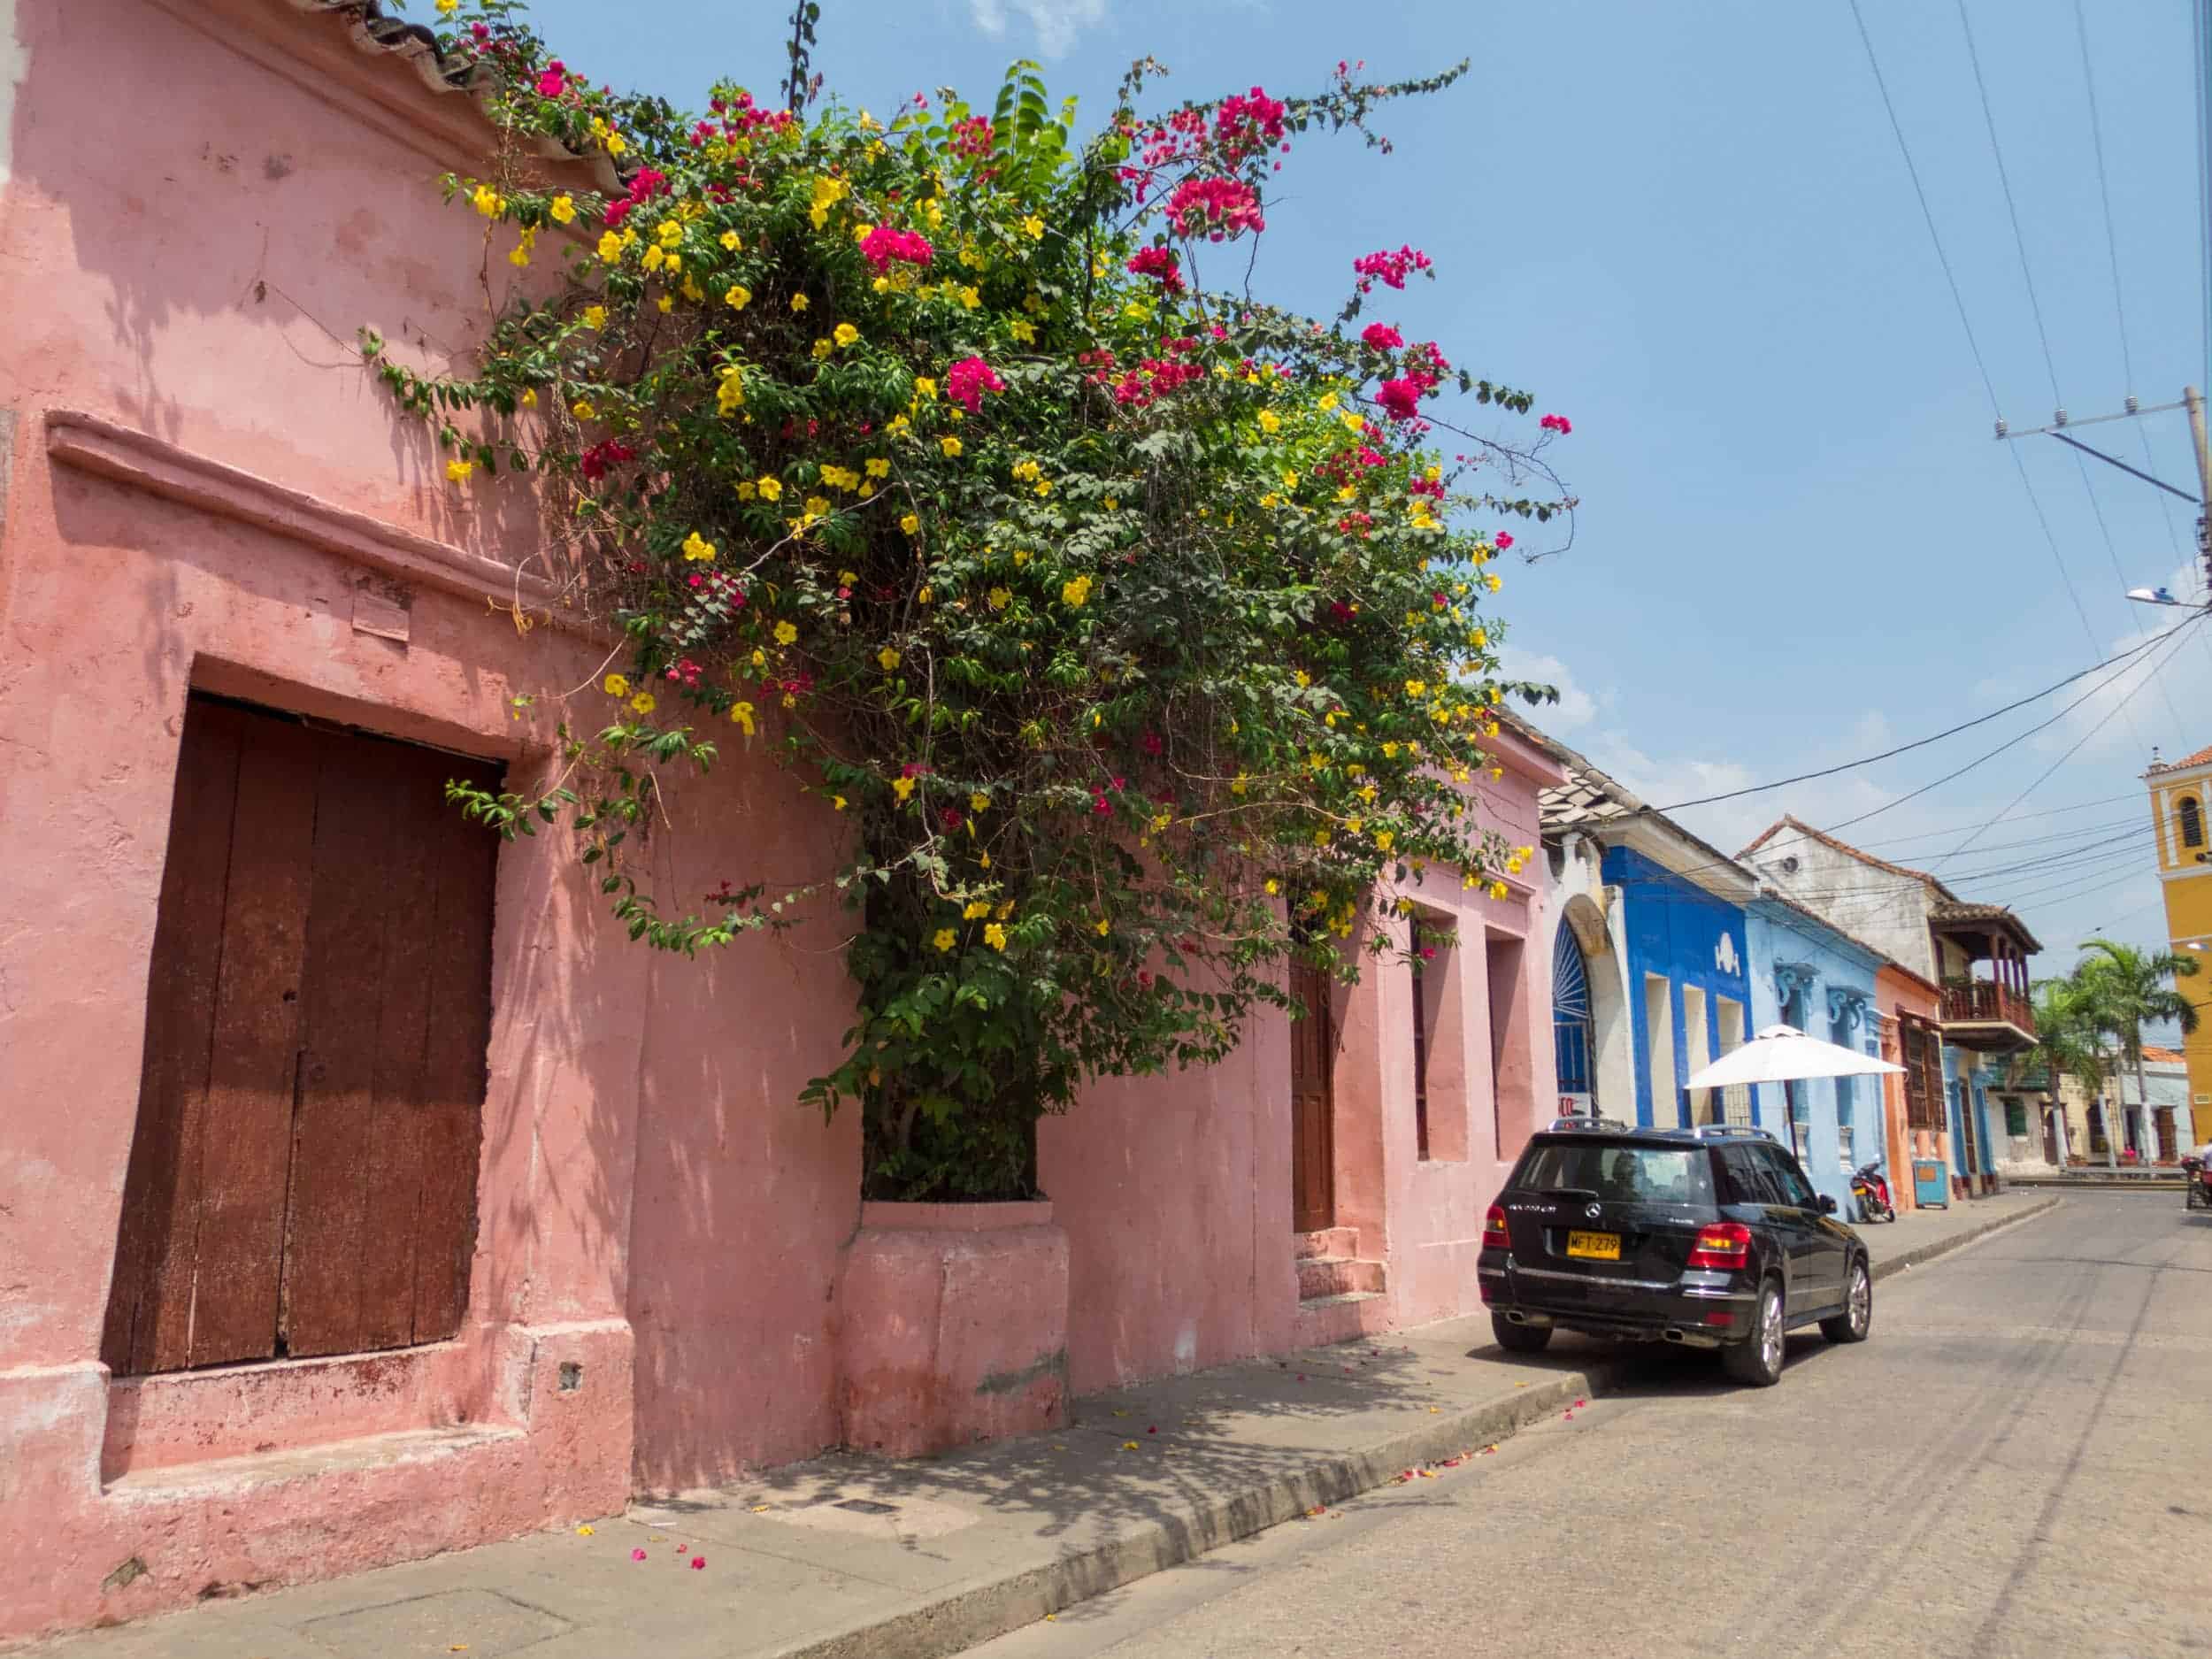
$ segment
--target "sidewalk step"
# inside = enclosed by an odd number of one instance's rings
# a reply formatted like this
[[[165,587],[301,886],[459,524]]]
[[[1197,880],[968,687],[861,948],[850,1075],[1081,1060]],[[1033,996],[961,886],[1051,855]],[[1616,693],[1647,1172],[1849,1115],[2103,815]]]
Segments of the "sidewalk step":
[[[1302,1257],[1296,1263],[1301,1300],[1308,1302],[1350,1293],[1379,1293],[1385,1288],[1385,1263],[1362,1260],[1348,1256],[1331,1255]]]
[[[1380,1332],[1389,1326],[1389,1300],[1379,1292],[1357,1291],[1301,1301],[1294,1326],[1295,1340],[1300,1346],[1322,1346]]]
[[[1334,1227],[1314,1232],[1294,1234],[1294,1255],[1299,1259],[1331,1256],[1352,1257],[1357,1255],[1358,1229],[1350,1227]]]

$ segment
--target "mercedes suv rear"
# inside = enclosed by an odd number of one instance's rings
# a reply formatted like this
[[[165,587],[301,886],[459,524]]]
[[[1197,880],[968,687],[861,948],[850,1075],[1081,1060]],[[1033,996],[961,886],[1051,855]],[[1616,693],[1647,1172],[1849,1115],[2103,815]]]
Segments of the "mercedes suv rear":
[[[1786,1329],[1816,1320],[1830,1340],[1862,1341],[1871,1325],[1870,1271],[1863,1243],[1833,1217],[1835,1200],[1816,1194],[1793,1156],[1763,1131],[1728,1125],[1659,1131],[1575,1117],[1533,1136],[1486,1218],[1478,1274],[1499,1344],[1513,1352],[1540,1351],[1560,1327],[1605,1339],[1669,1342],[1719,1350],[1732,1376],[1761,1386],[1778,1380]]]

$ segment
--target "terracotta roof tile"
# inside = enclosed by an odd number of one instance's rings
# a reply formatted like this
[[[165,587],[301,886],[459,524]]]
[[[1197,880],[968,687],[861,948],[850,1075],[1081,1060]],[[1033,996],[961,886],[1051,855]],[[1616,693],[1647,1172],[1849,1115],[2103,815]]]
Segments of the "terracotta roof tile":
[[[2160,772],[2181,770],[2212,762],[2212,747],[2206,747],[2177,760],[2156,762],[2147,769],[2152,772]]]

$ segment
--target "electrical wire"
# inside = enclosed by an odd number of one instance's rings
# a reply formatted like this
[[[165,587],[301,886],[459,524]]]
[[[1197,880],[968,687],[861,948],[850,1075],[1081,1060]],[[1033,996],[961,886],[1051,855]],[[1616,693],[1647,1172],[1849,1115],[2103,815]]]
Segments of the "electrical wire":
[[[1848,827],[1865,821],[1886,812],[1960,777],[1978,768],[1988,760],[2055,724],[2106,687],[2116,682],[2129,670],[2123,668],[2115,671],[2113,674],[2092,687],[2081,696],[2049,718],[1949,773],[1892,801],[1831,827],[1831,833],[1835,830]],[[2207,612],[2198,611],[2160,634],[2152,636],[2131,649],[2127,655],[2132,656],[2136,651],[2166,640],[2171,639],[2193,624],[2202,620]],[[2132,693],[2125,694],[2116,708],[2123,710]],[[2038,785],[2031,787],[2039,787],[2041,780],[2038,780]],[[1982,828],[1986,829],[1990,826],[1985,825]],[[2093,669],[2085,672],[2096,672]],[[1947,857],[1954,855],[1943,855]],[[1940,856],[1937,862],[1941,862]]]
[[[1939,864],[1958,856],[2029,796],[2109,722],[2113,717],[2124,710],[2144,683],[2141,680],[2123,693],[2118,702],[2005,808],[1953,849],[1933,862]],[[2193,623],[2201,620],[2204,613],[2200,612],[2154,639],[2170,640],[2166,654],[2169,659],[2180,642],[2177,635]],[[2154,674],[2163,663],[2155,660],[2147,664]]]
[[[1992,711],[1925,737],[1856,760],[1732,791],[1678,802],[1653,810],[1663,813],[1733,800],[1848,772],[1921,749],[1993,720],[2110,666],[2122,663],[2170,636],[2199,618],[2193,616],[2162,633]]]

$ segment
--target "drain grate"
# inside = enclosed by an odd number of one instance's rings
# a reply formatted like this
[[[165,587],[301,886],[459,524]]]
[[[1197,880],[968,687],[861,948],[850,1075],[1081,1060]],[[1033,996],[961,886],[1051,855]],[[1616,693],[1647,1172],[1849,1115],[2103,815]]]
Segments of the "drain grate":
[[[897,1505],[861,1498],[850,1498],[835,1502],[832,1507],[856,1513],[871,1515],[886,1515],[897,1513]]]

